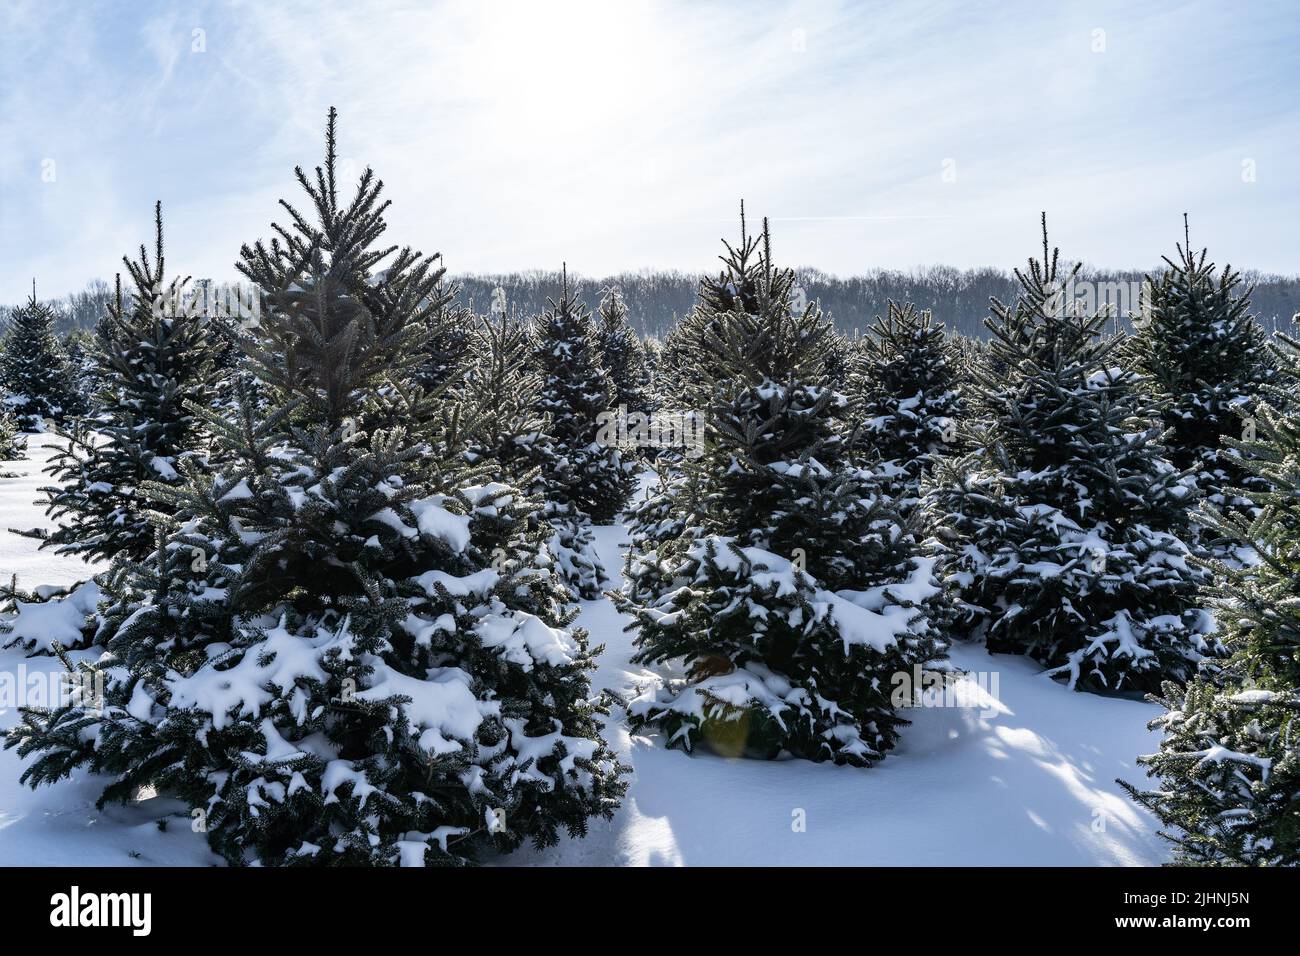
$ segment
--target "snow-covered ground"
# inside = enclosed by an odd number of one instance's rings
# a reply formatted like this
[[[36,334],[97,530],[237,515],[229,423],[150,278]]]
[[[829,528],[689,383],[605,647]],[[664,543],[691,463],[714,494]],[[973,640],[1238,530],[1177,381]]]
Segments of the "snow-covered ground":
[[[624,805],[612,822],[594,821],[585,840],[568,840],[542,853],[523,849],[502,862],[531,865],[1154,865],[1169,856],[1150,816],[1123,796],[1113,779],[1143,780],[1134,757],[1156,750],[1157,738],[1144,727],[1158,709],[1145,703],[1073,693],[1042,677],[1038,667],[1021,658],[989,655],[978,647],[954,648],[953,661],[971,674],[959,686],[952,706],[915,709],[897,750],[872,770],[845,768],[796,760],[764,762],[666,750],[658,736],[631,736],[615,711],[607,723],[607,737],[634,771]],[[35,793],[17,783],[22,765],[13,751],[0,752],[0,865],[200,865],[216,862],[178,804],[156,798],[98,813],[93,804],[102,786],[86,775]],[[621,630],[626,621],[606,600],[585,602],[579,621],[605,649],[594,684],[626,693],[651,672],[630,662],[632,635]],[[0,464],[21,477],[0,477],[0,529],[49,526],[36,500],[51,439],[33,438],[27,461]],[[37,550],[37,542],[0,530],[0,574],[18,573],[22,586],[71,583],[91,573],[86,564]],[[0,673],[50,673],[62,666],[48,657],[28,658],[13,650],[0,652]],[[594,533],[607,570],[616,576],[626,535],[621,527],[602,527]],[[18,722],[13,708],[0,714],[0,728]]]
[[[70,782],[34,791],[18,783],[24,765],[14,751],[0,751],[0,865],[102,866],[143,865],[191,865],[215,862],[202,836],[192,833],[186,808],[176,801],[151,799],[126,807],[114,805],[99,813],[93,804],[104,786],[88,774],[79,774]],[[98,567],[39,548],[39,541],[10,533],[9,529],[28,530],[37,527],[53,527],[37,502],[40,488],[50,484],[50,477],[42,472],[54,449],[55,438],[30,435],[26,460],[0,463],[0,476],[0,574],[6,582],[16,573],[20,586],[28,590],[40,584],[65,585],[88,578]],[[63,670],[61,662],[49,656],[26,657],[20,650],[0,650],[0,677],[22,684]],[[11,700],[0,699],[0,727],[8,728],[20,722]],[[97,652],[81,652],[79,656],[97,656]],[[166,830],[160,829],[159,820],[166,820]]]

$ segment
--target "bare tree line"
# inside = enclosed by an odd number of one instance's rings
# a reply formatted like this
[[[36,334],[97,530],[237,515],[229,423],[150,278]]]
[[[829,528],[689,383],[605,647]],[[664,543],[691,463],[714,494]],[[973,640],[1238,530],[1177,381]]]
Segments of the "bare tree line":
[[[831,276],[812,267],[796,270],[806,298],[818,301],[844,335],[851,337],[865,330],[876,315],[885,313],[887,301],[911,302],[920,309],[928,309],[952,331],[982,338],[990,296],[1009,302],[1019,289],[1011,272],[991,267],[964,270],[941,265],[909,270],[873,269],[859,276]],[[642,335],[660,337],[695,305],[700,276],[679,271],[643,271],[589,278],[569,272],[569,283],[593,307],[603,289],[616,285],[622,293],[633,325]],[[560,271],[530,270],[506,274],[464,275],[453,279],[460,287],[460,302],[474,311],[486,313],[493,307],[495,289],[504,289],[508,310],[528,316],[544,311],[548,298],[556,294],[561,281]],[[1290,328],[1292,317],[1300,311],[1300,277],[1245,271],[1244,280],[1253,285],[1252,310],[1266,329]],[[113,298],[112,284],[97,278],[80,291],[54,300],[58,332],[93,328]],[[1101,270],[1084,267],[1081,276],[1099,285],[1140,283],[1145,275],[1141,270]],[[0,323],[6,318],[10,307],[0,305]]]

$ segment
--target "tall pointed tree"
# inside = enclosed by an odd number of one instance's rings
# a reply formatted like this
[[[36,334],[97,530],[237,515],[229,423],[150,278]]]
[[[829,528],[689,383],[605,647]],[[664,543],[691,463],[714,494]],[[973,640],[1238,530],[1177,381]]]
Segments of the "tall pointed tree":
[[[1259,557],[1250,567],[1222,561],[1213,566],[1215,581],[1207,592],[1231,657],[1184,685],[1168,681],[1154,700],[1167,710],[1149,726],[1165,733],[1158,753],[1138,759],[1158,783],[1149,791],[1121,781],[1127,792],[1159,817],[1176,848],[1176,862],[1186,864],[1300,866],[1300,472],[1300,414],[1292,384],[1263,384],[1256,413],[1259,423],[1256,440],[1246,443],[1242,469],[1257,480],[1249,494],[1261,511],[1253,521],[1235,511],[1208,506],[1200,518],[1226,539],[1248,544]],[[1290,383],[1300,379],[1300,342],[1281,333],[1271,346],[1276,363]]]
[[[840,416],[845,399],[826,385],[824,363],[832,330],[814,304],[792,309],[793,272],[772,266],[766,223],[761,241],[743,232],[741,243],[728,249],[724,273],[703,283],[692,327],[701,330],[696,360],[718,372],[697,382],[697,395],[708,395],[705,453],[682,464],[683,474],[637,511],[637,536],[628,562],[627,585],[615,602],[636,619],[639,663],[681,662],[687,678],[647,688],[628,708],[632,726],[662,728],[670,745],[690,751],[703,744],[724,753],[771,757],[786,753],[810,759],[869,766],[891,749],[904,721],[891,697],[893,675],[942,658],[942,646],[930,623],[929,606],[938,591],[928,560],[921,559],[875,475],[851,455]]]
[[[597,600],[608,579],[594,548],[593,535],[587,522],[579,518],[570,507],[546,499],[545,473],[556,471],[556,439],[548,432],[549,418],[536,413],[542,382],[531,361],[536,348],[531,326],[503,312],[500,316],[483,319],[470,335],[468,369],[459,390],[472,434],[467,454],[472,462],[490,466],[502,479],[546,501],[541,517],[550,529],[546,544],[565,582],[581,600]]]
[[[128,306],[119,291],[94,340],[92,357],[99,389],[94,397],[95,413],[91,418],[76,420],[60,433],[68,440],[46,469],[59,483],[45,490],[48,514],[62,523],[41,546],[54,546],[59,553],[111,560],[120,553],[138,562],[146,559],[155,548],[155,532],[146,515],[150,503],[141,489],[146,482],[179,483],[179,462],[182,455],[203,453],[205,441],[195,407],[210,408],[216,399],[219,344],[206,316],[186,297],[188,278],[166,278],[161,203],[155,205],[155,239],[152,259],[142,244],[138,260],[122,259],[135,288]]]
[[[400,426],[368,433],[356,426],[362,411],[388,383],[409,386],[439,274],[435,261],[407,248],[376,246],[386,228],[381,184],[367,168],[350,200],[341,201],[336,180],[335,113],[330,110],[324,167],[296,174],[311,203],[311,215],[283,202],[291,221],[269,242],[243,247],[239,267],[259,288],[267,304],[244,344],[250,368],[267,389],[268,414],[244,398],[236,415],[202,410],[218,446],[219,470],[181,461],[182,485],[153,485],[164,544],[148,562],[119,562],[109,582],[101,634],[109,652],[101,662],[106,701],[30,711],[5,742],[32,760],[22,778],[33,786],[58,780],[83,765],[112,777],[100,801],[129,799],[144,785],[185,800],[204,821],[211,846],[236,865],[461,864],[489,850],[553,843],[561,829],[580,836],[592,815],[610,816],[622,792],[621,768],[598,735],[599,703],[591,698],[588,673],[595,663],[584,632],[568,627],[567,594],[556,582],[532,519],[539,506],[518,490],[453,460],[436,467],[429,442],[415,440]]]
[[[1170,432],[1167,442],[1170,460],[1179,468],[1198,467],[1198,481],[1208,502],[1218,507],[1250,509],[1252,491],[1265,491],[1261,478],[1245,467],[1240,451],[1231,444],[1249,430],[1248,415],[1255,396],[1276,375],[1264,333],[1249,310],[1251,289],[1243,286],[1241,278],[1229,265],[1220,272],[1204,248],[1197,254],[1191,248],[1186,216],[1184,242],[1177,245],[1177,260],[1166,258],[1167,271],[1146,280],[1146,302],[1137,328],[1123,355],[1142,379],[1142,383]],[[1227,495],[1228,487],[1244,489],[1245,494]]]
[[[58,424],[76,405],[66,359],[54,330],[55,313],[49,306],[37,300],[34,281],[32,295],[25,304],[13,310],[3,331],[3,346],[0,350],[0,392],[7,393],[3,399],[23,431],[43,430],[45,421]]]
[[[611,287],[604,292],[599,307],[596,325],[596,337],[603,364],[609,376],[613,390],[612,406],[632,412],[650,412],[649,379],[644,349],[628,318],[628,310],[617,287]]]
[[[1089,314],[1064,298],[1073,274],[1060,269],[1058,250],[1049,250],[1044,216],[1042,261],[1030,260],[1028,272],[1015,272],[1023,290],[1014,305],[993,300],[988,353],[976,367],[972,390],[985,427],[970,435],[975,452],[941,469],[941,486],[926,506],[957,613],[954,629],[960,635],[984,640],[991,651],[1028,654],[1073,688],[1106,691],[1150,691],[1167,679],[1189,679],[1203,658],[1219,652],[1209,616],[1196,596],[1206,574],[1189,564],[1186,505],[1196,492],[1185,474],[1166,461],[1155,411],[1140,398],[1135,375],[1114,363],[1118,339],[1105,337],[1107,313]]]
[[[536,410],[542,380],[531,363],[535,345],[529,324],[503,312],[500,316],[481,317],[469,332],[467,372],[459,391],[467,412],[478,419],[470,452],[471,461],[494,461],[507,482],[524,488],[534,486],[539,481],[542,464],[553,453],[552,440],[545,432],[546,422]]]
[[[555,440],[556,456],[544,473],[547,499],[589,517],[593,523],[609,524],[628,500],[634,479],[632,462],[625,461],[618,446],[600,444],[601,415],[612,411],[616,391],[604,366],[594,324],[587,308],[569,291],[566,268],[560,298],[536,321],[536,361],[542,380],[536,410],[549,419],[548,430]]]

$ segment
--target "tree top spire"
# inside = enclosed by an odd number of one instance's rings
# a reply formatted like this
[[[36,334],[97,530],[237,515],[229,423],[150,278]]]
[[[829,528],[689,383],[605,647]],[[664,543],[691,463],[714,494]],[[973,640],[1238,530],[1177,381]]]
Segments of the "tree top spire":
[[[336,157],[336,134],[337,110],[334,106],[330,106],[327,119],[326,143],[327,147],[326,164],[326,172],[329,198],[331,206],[336,206],[337,200],[337,192],[335,175]]]

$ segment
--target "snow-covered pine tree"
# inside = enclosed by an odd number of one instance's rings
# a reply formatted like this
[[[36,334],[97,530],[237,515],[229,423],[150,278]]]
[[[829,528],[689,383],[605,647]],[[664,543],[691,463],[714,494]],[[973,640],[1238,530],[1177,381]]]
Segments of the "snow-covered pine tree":
[[[921,483],[932,474],[938,461],[957,452],[957,425],[963,414],[964,403],[958,390],[959,359],[941,324],[933,324],[930,311],[919,311],[910,304],[900,306],[889,300],[885,317],[877,316],[866,337],[860,340],[850,363],[848,391],[858,432],[856,438],[883,463],[883,468],[894,477],[887,489],[907,514],[921,497]]]
[[[471,331],[474,325],[474,317],[470,309],[459,302],[460,287],[444,279],[435,287],[434,298],[438,307],[429,310],[426,320],[428,333],[421,348],[421,360],[413,371],[414,380],[427,392],[434,392],[445,384],[458,382],[466,370],[471,357]]]
[[[1246,416],[1261,387],[1276,375],[1269,350],[1263,346],[1267,337],[1250,312],[1250,288],[1243,288],[1241,277],[1228,266],[1220,273],[1204,248],[1198,255],[1191,250],[1186,217],[1184,242],[1177,245],[1177,261],[1164,257],[1168,267],[1157,279],[1146,279],[1144,311],[1122,357],[1137,373],[1170,434],[1167,439],[1168,457],[1179,468],[1199,467],[1197,480],[1208,502],[1219,508],[1250,509],[1251,491],[1265,490],[1261,478],[1244,468],[1239,451],[1223,440],[1243,438]],[[1244,488],[1247,493],[1233,498],[1226,497],[1225,487]]]
[[[724,267],[716,277],[704,276],[699,283],[696,307],[673,324],[662,343],[655,342],[651,378],[652,398],[658,410],[697,417],[711,403],[717,384],[728,376],[712,345],[724,332],[724,318],[734,307],[753,308],[756,301],[752,288],[757,284],[760,263],[755,249],[735,249],[724,239],[725,254],[718,256]],[[626,515],[630,544],[627,555],[629,573],[633,556],[652,566],[659,547],[687,536],[702,536],[707,532],[700,518],[704,504],[704,468],[684,468],[685,447],[663,447],[649,457],[654,476],[643,499],[632,502]],[[646,578],[639,586],[640,598],[649,600]],[[739,277],[746,290],[732,281],[738,267],[747,270]],[[744,233],[745,212],[742,200],[740,215]]]
[[[612,408],[644,413],[652,411],[649,390],[649,377],[642,343],[628,320],[628,310],[617,287],[609,287],[602,296],[596,322],[596,337],[603,364],[609,376],[613,389]]]
[[[18,460],[24,457],[26,449],[26,440],[21,431],[17,420],[5,403],[0,402],[0,461]]]
[[[659,370],[656,376],[657,398],[663,407],[696,408],[703,406],[711,397],[712,384],[722,376],[723,370],[716,357],[710,354],[706,345],[721,332],[720,316],[730,311],[735,297],[731,291],[707,276],[701,282],[697,294],[698,304],[669,330],[660,349]],[[725,244],[729,252],[719,257],[724,263],[724,276],[730,268],[729,257],[734,257],[735,250]],[[744,211],[742,203],[741,216],[743,221]]]
[[[628,558],[627,584],[615,603],[636,619],[639,663],[682,662],[687,678],[648,688],[628,705],[632,727],[661,727],[670,746],[692,751],[703,743],[721,752],[772,758],[780,754],[866,766],[880,760],[894,744],[903,720],[892,697],[896,677],[916,665],[939,664],[943,647],[929,621],[929,605],[938,592],[930,560],[918,557],[893,504],[881,494],[879,478],[852,456],[839,415],[846,400],[823,383],[830,327],[813,303],[792,310],[793,273],[772,266],[766,223],[762,243],[746,234],[725,258],[726,269],[717,280],[703,282],[694,326],[713,330],[698,343],[718,370],[709,383],[705,454],[682,462],[683,474],[637,512],[641,535]]]
[[[956,634],[984,640],[991,651],[1027,654],[1074,688],[1104,691],[1150,691],[1164,681],[1189,679],[1205,656],[1219,653],[1211,618],[1196,597],[1206,572],[1189,564],[1186,505],[1196,492],[1188,477],[1165,460],[1156,412],[1141,399],[1134,372],[1115,366],[1116,338],[1106,338],[1107,313],[1087,314],[1063,295],[1072,275],[1060,270],[1057,250],[1049,250],[1043,217],[1043,261],[1030,260],[1028,273],[1016,271],[1023,292],[1012,306],[993,299],[988,353],[974,368],[973,394],[985,426],[972,435],[975,452],[940,467],[940,487],[926,501],[926,515],[957,612]]]
[[[182,454],[203,453],[204,438],[194,407],[211,408],[216,398],[216,364],[220,348],[206,317],[184,299],[188,278],[166,278],[161,203],[155,205],[155,237],[152,259],[142,244],[138,261],[122,258],[134,288],[128,305],[119,293],[95,336],[92,354],[99,388],[94,397],[95,415],[75,421],[60,431],[67,445],[52,458],[47,472],[59,483],[45,489],[47,513],[61,524],[41,546],[54,548],[61,554],[77,554],[89,560],[111,560],[120,553],[141,562],[155,551],[155,530],[145,515],[151,503],[140,490],[146,482],[175,483],[182,479],[177,465]]]
[[[548,569],[544,542],[527,530],[536,505],[518,490],[453,462],[435,470],[427,443],[413,441],[402,428],[367,434],[353,424],[368,398],[417,360],[437,268],[410,248],[375,247],[385,228],[382,186],[367,168],[351,200],[340,202],[335,177],[335,113],[330,110],[325,166],[296,176],[310,198],[313,216],[283,202],[292,222],[270,243],[243,247],[239,267],[265,295],[266,307],[244,345],[250,368],[265,383],[272,411],[264,418],[244,399],[237,415],[201,410],[227,465],[214,472],[182,459],[183,484],[153,486],[165,542],[147,562],[118,562],[100,631],[108,652],[95,666],[106,678],[106,700],[29,713],[5,742],[33,760],[22,778],[32,786],[56,781],[80,765],[114,776],[100,800],[128,800],[144,785],[180,797],[203,816],[210,845],[233,864],[460,864],[489,849],[553,843],[560,829],[582,835],[591,815],[611,815],[623,790],[621,768],[598,735],[599,704],[591,700],[587,672],[595,665],[583,631],[568,628],[567,595]]]
[[[535,409],[549,420],[548,430],[555,442],[556,455],[543,472],[547,500],[600,524],[610,523],[627,502],[634,483],[634,466],[614,443],[602,444],[596,439],[601,430],[601,415],[614,412],[615,387],[602,363],[600,347],[590,312],[568,287],[566,267],[559,300],[549,300],[550,307],[535,322],[535,361],[542,380]]]
[[[832,325],[832,334],[829,339],[825,367],[825,372],[828,383],[838,391],[847,393],[849,386],[849,379],[854,349],[853,344]]]
[[[959,397],[967,410],[978,404],[977,397],[972,391],[971,387],[976,374],[975,369],[984,363],[990,349],[988,340],[959,333],[955,333],[950,340],[954,349],[957,367],[956,379]],[[959,425],[958,438],[960,443],[962,430]]]
[[[78,399],[77,414],[84,415],[93,408],[93,396],[98,390],[99,386],[95,354],[95,331],[83,328],[73,328],[63,339],[63,350],[66,358],[72,385],[71,391]]]
[[[238,393],[236,382],[247,374],[243,368],[239,342],[241,326],[254,318],[251,308],[243,301],[246,294],[240,285],[234,284],[215,289],[209,284],[208,293],[210,301],[216,300],[213,306],[208,308],[209,332],[213,347],[213,361],[217,395],[214,402],[221,407],[235,408]],[[255,383],[248,379],[244,385],[254,387]]]
[[[500,316],[481,317],[469,333],[467,371],[458,391],[466,412],[482,422],[473,428],[474,436],[469,455],[472,462],[491,461],[499,468],[503,481],[526,489],[540,479],[541,464],[549,455],[550,437],[544,433],[545,421],[535,410],[541,381],[530,360],[535,348],[529,324],[503,312]]]
[[[1200,518],[1226,539],[1247,543],[1259,557],[1256,565],[1216,562],[1209,597],[1220,625],[1219,634],[1232,656],[1185,685],[1167,682],[1155,699],[1167,712],[1149,725],[1165,733],[1158,753],[1138,759],[1160,783],[1150,791],[1119,781],[1132,796],[1159,817],[1177,848],[1178,864],[1300,866],[1300,469],[1300,414],[1292,384],[1269,383],[1256,392],[1257,438],[1244,446],[1249,453],[1240,466],[1254,479],[1249,495],[1261,512],[1249,521],[1238,511],[1206,507]],[[1291,383],[1300,379],[1300,342],[1282,333],[1270,344],[1277,366]],[[1236,490],[1229,488],[1226,500],[1234,499]]]
[[[468,370],[458,391],[473,435],[466,453],[474,464],[490,464],[500,479],[546,501],[542,516],[551,528],[546,543],[564,580],[581,600],[597,599],[608,580],[594,548],[593,534],[587,521],[578,519],[570,507],[546,500],[545,471],[554,469],[557,452],[554,438],[548,431],[549,419],[536,412],[542,382],[531,361],[536,349],[531,326],[507,314],[483,319],[470,335]]]
[[[25,304],[13,309],[4,332],[4,342],[0,354],[0,392],[6,392],[5,401],[23,431],[31,432],[43,430],[45,420],[57,425],[76,404],[66,359],[54,330],[55,313],[49,306],[38,301],[34,282],[32,295]]]
[[[663,343],[657,338],[653,336],[648,336],[641,340],[641,344],[644,364],[646,371],[646,394],[652,408],[656,409],[663,406],[664,402],[659,387],[659,369],[663,360]]]

